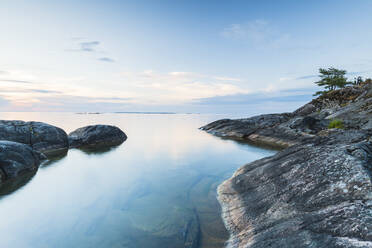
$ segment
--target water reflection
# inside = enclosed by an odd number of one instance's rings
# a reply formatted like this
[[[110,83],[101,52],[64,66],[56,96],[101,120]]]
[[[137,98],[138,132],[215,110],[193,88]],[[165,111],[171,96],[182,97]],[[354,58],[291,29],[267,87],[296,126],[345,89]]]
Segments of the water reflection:
[[[79,150],[89,155],[97,155],[105,153],[112,151],[113,151],[119,147],[120,145],[116,146],[103,146],[89,147],[73,148]]]
[[[243,147],[247,147],[249,149],[253,148],[251,147],[261,148],[266,150],[270,150],[274,152],[276,152],[284,149],[282,147],[278,145],[272,145],[261,142],[256,142],[247,140],[235,139],[234,141],[238,143],[239,144],[243,145]],[[226,140],[231,140],[231,138],[224,137],[220,137],[221,139]]]
[[[43,162],[40,166],[40,168],[45,168],[51,165],[55,164],[63,159],[67,156],[68,152],[68,150],[63,150],[65,151],[61,152],[52,155],[48,155],[47,160]]]
[[[16,178],[9,179],[4,182],[0,184],[0,198],[6,195],[8,195],[21,188],[25,185],[33,178],[36,173],[36,171],[32,172],[26,172]]]
[[[0,200],[0,232],[5,234],[0,241],[0,247],[134,247],[160,247],[164,248],[193,247],[222,247],[227,235],[222,223],[216,198],[216,187],[223,180],[231,176],[237,168],[247,162],[272,154],[273,152],[217,138],[198,130],[198,127],[219,117],[198,115],[153,115],[121,114],[77,115],[66,113],[51,114],[33,113],[8,113],[5,118],[43,121],[62,127],[68,132],[82,126],[100,123],[116,125],[123,129],[130,138],[122,145],[113,149],[102,151],[83,151],[75,149],[70,150],[67,156],[59,157],[46,165],[23,187]]]

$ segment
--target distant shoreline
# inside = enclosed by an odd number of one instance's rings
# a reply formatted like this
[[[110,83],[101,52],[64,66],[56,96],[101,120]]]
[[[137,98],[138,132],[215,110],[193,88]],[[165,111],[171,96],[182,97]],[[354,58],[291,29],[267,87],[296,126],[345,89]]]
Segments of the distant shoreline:
[[[87,114],[104,114],[108,113],[119,114],[153,114],[162,114],[166,115],[181,114],[199,114],[201,113],[186,113],[168,112],[149,112],[131,111],[119,111],[117,112],[78,112],[75,114],[82,114],[80,115]]]

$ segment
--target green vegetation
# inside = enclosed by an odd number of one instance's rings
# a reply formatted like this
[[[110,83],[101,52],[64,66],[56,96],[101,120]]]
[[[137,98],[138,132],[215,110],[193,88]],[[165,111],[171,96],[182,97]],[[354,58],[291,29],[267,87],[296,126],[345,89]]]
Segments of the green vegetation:
[[[328,128],[330,129],[334,128],[343,129],[344,127],[343,121],[338,119],[333,119],[335,120],[332,120],[329,124]]]
[[[349,84],[350,84],[345,76],[346,72],[346,70],[340,70],[332,67],[327,69],[320,68],[319,71],[321,80],[320,80],[316,82],[315,83],[320,86],[325,86],[323,87],[327,90],[317,92],[313,95],[322,95],[338,88],[343,88]]]
[[[321,86],[325,88],[325,90],[316,92],[314,95],[315,96],[319,95],[323,96],[330,92],[334,90],[343,88],[349,85],[359,86],[365,84],[372,83],[372,79],[370,78],[363,79],[361,76],[356,77],[353,81],[347,81],[347,79],[345,76],[347,72],[346,70],[342,70],[331,67],[327,69],[321,68],[319,70],[320,75],[318,76],[321,78],[319,81],[315,82],[318,86]]]

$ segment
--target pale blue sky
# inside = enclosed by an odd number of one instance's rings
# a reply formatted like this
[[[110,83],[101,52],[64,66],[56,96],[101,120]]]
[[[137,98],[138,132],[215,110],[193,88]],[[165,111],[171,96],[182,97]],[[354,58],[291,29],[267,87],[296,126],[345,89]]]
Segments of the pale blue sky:
[[[287,111],[292,110],[309,100],[316,89],[313,83],[319,67],[333,66],[348,70],[350,79],[357,75],[372,77],[372,1],[366,0],[345,1],[341,0],[303,1],[141,1],[78,1],[7,0],[1,1],[0,16],[0,111],[160,111],[218,113],[251,113]]]

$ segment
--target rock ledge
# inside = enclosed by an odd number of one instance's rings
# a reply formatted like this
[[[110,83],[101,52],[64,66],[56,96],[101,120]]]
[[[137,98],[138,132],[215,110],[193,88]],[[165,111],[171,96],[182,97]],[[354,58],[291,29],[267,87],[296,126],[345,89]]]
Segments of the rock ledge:
[[[223,209],[223,217],[226,226],[231,235],[228,244],[228,248],[300,247],[372,247],[372,139],[372,84],[367,84],[362,86],[349,87],[314,100],[292,113],[258,116],[246,119],[217,121],[200,128],[208,132],[219,136],[259,143],[278,145],[285,149],[272,156],[248,164],[240,168],[234,175],[219,186],[218,197]],[[341,119],[345,129],[327,129],[331,119]]]

